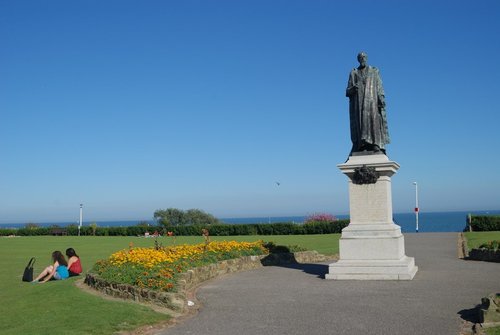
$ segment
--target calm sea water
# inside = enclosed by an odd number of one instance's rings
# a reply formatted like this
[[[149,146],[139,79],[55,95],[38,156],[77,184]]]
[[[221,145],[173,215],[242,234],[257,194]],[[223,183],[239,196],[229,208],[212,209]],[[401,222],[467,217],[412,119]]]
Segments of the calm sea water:
[[[448,212],[419,212],[419,232],[461,232],[466,226],[466,221],[468,213],[479,215],[489,214],[500,215],[500,210],[494,210],[490,211],[470,211]],[[221,219],[224,223],[233,224],[266,223],[287,222],[302,223],[306,218],[306,216],[287,216],[283,217],[260,217],[238,218],[225,218]],[[394,213],[394,222],[400,226],[403,232],[415,232],[416,222],[414,213]],[[95,221],[99,227],[135,226],[141,221],[147,221],[152,225],[156,224],[150,220],[130,220],[128,221]],[[55,225],[62,227],[75,223],[73,222],[48,222],[44,223],[36,223],[40,226],[45,227]],[[0,228],[22,228],[26,224],[0,224]],[[347,215],[338,215],[339,219],[347,218]],[[91,222],[84,222],[83,225],[87,226]]]
[[[466,226],[468,214],[485,215],[485,214],[496,215],[500,215],[500,210],[494,210],[492,211],[468,211],[446,212],[431,212],[427,213],[423,212],[419,212],[419,232],[462,232]],[[293,217],[275,217],[245,218],[222,219],[224,222],[236,224],[247,223],[292,222],[299,223],[303,222],[306,218],[305,216],[297,216]],[[394,213],[393,218],[394,222],[401,227],[402,232],[416,232],[416,219],[414,213]],[[348,218],[348,215],[338,215],[337,217],[340,219]]]

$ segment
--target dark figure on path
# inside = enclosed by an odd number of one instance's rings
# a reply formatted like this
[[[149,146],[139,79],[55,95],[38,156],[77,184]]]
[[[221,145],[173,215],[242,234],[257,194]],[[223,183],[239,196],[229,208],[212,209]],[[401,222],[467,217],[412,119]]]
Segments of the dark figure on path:
[[[349,106],[350,120],[351,138],[353,145],[350,155],[355,153],[378,154],[385,154],[385,145],[390,143],[385,108],[385,98],[382,83],[378,68],[367,65],[367,54],[364,52],[360,52],[357,57],[360,64],[358,68],[354,68],[350,73],[346,91],[346,95],[350,101]]]

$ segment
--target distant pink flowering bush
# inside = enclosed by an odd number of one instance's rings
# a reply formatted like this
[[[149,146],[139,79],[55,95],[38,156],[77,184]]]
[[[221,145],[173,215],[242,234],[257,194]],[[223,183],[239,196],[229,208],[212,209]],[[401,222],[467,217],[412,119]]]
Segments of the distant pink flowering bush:
[[[338,220],[337,219],[336,217],[330,214],[326,213],[316,213],[318,214],[313,214],[307,217],[304,223],[306,224],[317,223],[332,223]]]

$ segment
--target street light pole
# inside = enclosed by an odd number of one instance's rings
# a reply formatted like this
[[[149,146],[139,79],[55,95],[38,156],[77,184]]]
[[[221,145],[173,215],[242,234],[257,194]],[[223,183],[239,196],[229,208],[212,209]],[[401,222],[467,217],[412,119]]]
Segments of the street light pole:
[[[413,183],[415,186],[415,211],[416,227],[416,231],[418,234],[419,228],[419,212],[418,195],[418,186],[417,182],[413,182]]]
[[[83,213],[83,204],[80,204],[80,212],[79,221],[78,232],[78,236],[80,236],[80,230],[82,225]]]

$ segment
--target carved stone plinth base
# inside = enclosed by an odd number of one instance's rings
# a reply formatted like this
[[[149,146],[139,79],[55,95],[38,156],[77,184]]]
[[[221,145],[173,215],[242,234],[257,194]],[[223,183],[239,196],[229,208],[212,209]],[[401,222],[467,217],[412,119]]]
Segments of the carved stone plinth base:
[[[336,263],[330,265],[329,272],[325,277],[326,279],[343,280],[412,280],[418,269],[415,265],[414,258],[405,256],[399,260],[368,260],[340,260]]]
[[[411,280],[415,275],[418,269],[413,258],[405,256],[404,237],[399,226],[393,223],[392,212],[391,177],[399,167],[398,163],[390,161],[385,155],[371,155],[367,156],[353,156],[344,164],[339,165],[340,170],[349,177],[350,223],[343,231],[339,243],[340,257],[338,262],[330,264],[326,279],[347,280]],[[376,174],[376,183],[364,183],[372,177],[360,181],[360,172],[364,174]]]
[[[394,224],[382,225],[371,225],[367,224],[359,225],[351,224],[342,231],[342,236],[339,242],[340,254],[339,262],[330,264],[329,269],[329,273],[324,277],[327,279],[346,280],[412,280],[418,269],[415,265],[414,258],[405,256],[404,241],[404,236],[401,234],[400,227]]]

